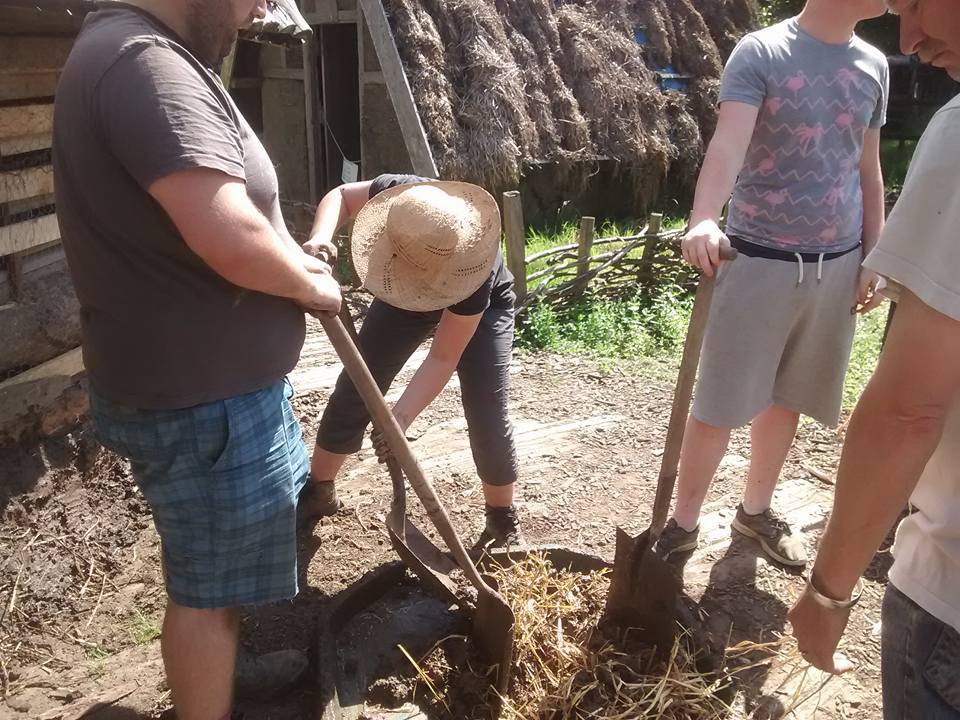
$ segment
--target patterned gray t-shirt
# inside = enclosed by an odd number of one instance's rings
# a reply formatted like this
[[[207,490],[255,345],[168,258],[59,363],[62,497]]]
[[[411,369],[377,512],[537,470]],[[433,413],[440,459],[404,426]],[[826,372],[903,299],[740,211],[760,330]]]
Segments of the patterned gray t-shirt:
[[[728,233],[760,245],[795,252],[835,252],[850,249],[862,240],[863,200],[860,179],[860,164],[867,128],[878,129],[885,123],[888,91],[888,66],[884,53],[856,37],[844,44],[829,44],[812,37],[793,18],[744,37],[733,52],[724,71],[720,102],[737,101],[761,108],[751,143],[733,194],[728,221]]]

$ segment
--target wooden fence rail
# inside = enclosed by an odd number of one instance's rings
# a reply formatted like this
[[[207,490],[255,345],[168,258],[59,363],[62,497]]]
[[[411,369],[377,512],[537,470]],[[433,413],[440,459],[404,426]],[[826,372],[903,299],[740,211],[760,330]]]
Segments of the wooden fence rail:
[[[557,306],[576,301],[589,289],[592,294],[608,297],[622,297],[633,293],[654,278],[659,268],[677,264],[677,252],[662,253],[664,249],[676,247],[684,230],[662,231],[662,214],[652,214],[644,228],[635,235],[595,238],[596,223],[594,217],[582,217],[577,242],[542,250],[529,255],[525,254],[525,231],[519,192],[504,192],[504,228],[507,264],[515,278],[518,312],[523,313],[535,303],[546,303]],[[595,247],[618,246],[611,250],[594,254]],[[528,269],[536,263],[546,265],[532,273]],[[630,257],[639,250],[639,257]]]

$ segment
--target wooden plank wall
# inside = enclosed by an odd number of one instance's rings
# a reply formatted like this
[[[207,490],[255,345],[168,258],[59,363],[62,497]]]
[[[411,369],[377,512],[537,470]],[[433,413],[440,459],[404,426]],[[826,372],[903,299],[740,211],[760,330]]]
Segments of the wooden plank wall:
[[[50,156],[53,122],[53,99],[59,75],[73,42],[72,37],[0,36],[0,262],[8,287],[6,301],[17,301],[22,282],[21,273],[25,256],[59,241],[59,231],[53,209],[53,175]]]
[[[14,442],[32,453],[31,443],[37,436],[57,433],[75,425],[86,408],[86,393],[81,385],[82,363],[80,350],[79,308],[60,245],[54,204],[51,159],[53,100],[61,73],[82,21],[82,14],[32,2],[9,7],[0,1],[0,341],[0,446]]]

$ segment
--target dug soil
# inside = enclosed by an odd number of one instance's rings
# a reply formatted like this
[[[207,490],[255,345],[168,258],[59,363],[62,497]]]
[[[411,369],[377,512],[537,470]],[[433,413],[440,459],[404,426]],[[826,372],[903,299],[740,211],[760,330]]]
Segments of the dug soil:
[[[144,501],[131,480],[128,464],[100,448],[84,428],[35,448],[9,451],[0,461],[0,719],[63,720],[84,717],[119,720],[172,717],[159,649],[163,603],[159,542]],[[612,559],[617,525],[637,534],[647,524],[670,408],[673,370],[668,366],[632,363],[607,364],[569,355],[516,353],[512,367],[511,409],[521,467],[518,504],[526,537],[530,543],[564,545]],[[244,649],[253,652],[299,647],[312,659],[311,673],[296,690],[274,699],[241,700],[239,708],[248,720],[313,718],[317,703],[319,619],[336,596],[368,571],[395,559],[383,525],[390,498],[390,483],[367,443],[345,467],[338,487],[346,506],[338,515],[300,533],[301,593],[297,599],[246,612],[241,630]],[[785,614],[803,587],[804,577],[766,561],[750,541],[732,538],[730,528],[749,460],[749,434],[738,431],[708,497],[701,529],[701,546],[685,568],[686,588],[714,636],[729,638],[727,644],[773,642],[789,631]],[[756,666],[741,674],[731,718],[776,718],[791,711],[800,718],[880,717],[879,618],[890,554],[883,550],[871,565],[863,600],[854,614],[844,649],[857,668],[841,678],[828,678],[786,657],[744,657],[741,662]],[[474,541],[483,526],[482,504],[455,380],[410,429],[414,449],[467,543]],[[804,535],[811,557],[828,511],[842,434],[804,423],[785,469],[775,504]],[[293,401],[311,446],[317,423],[340,367],[318,325],[314,325],[293,381],[298,393]],[[421,349],[400,377],[400,387],[425,352]],[[426,528],[414,498],[409,511]]]

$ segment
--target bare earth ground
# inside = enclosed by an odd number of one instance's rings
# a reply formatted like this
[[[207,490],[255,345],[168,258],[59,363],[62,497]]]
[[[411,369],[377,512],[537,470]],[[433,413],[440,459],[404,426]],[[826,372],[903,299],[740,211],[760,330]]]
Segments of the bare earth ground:
[[[133,720],[170,716],[157,639],[163,603],[158,541],[145,505],[131,481],[125,463],[100,450],[82,430],[69,437],[49,442],[30,456],[0,458],[0,691],[0,719],[65,720],[87,717]],[[519,507],[529,542],[569,545],[611,559],[617,525],[638,533],[648,521],[672,392],[670,369],[652,365],[624,364],[609,370],[580,357],[523,353],[514,359],[511,408],[522,469]],[[245,616],[242,642],[253,652],[295,647],[317,657],[318,619],[331,598],[373,567],[394,559],[383,524],[390,497],[390,484],[367,445],[346,467],[339,488],[348,509],[301,534],[302,593],[296,600],[258,609]],[[787,631],[785,613],[802,588],[804,578],[766,562],[749,542],[731,539],[729,528],[749,457],[747,434],[738,432],[707,500],[701,547],[686,567],[687,592],[698,601],[710,628],[733,643],[769,641]],[[802,699],[791,715],[804,718],[880,717],[878,623],[889,555],[880,553],[872,566],[863,601],[854,614],[845,649],[857,664],[855,672],[830,681],[815,671],[803,672],[794,660],[773,660],[746,673],[735,701],[735,717],[780,718]],[[471,543],[482,527],[482,504],[454,381],[410,430],[416,454],[441,494],[458,529]],[[787,462],[776,503],[805,534],[811,556],[831,502],[832,488],[803,467],[834,473],[840,446],[839,434],[805,423]],[[318,325],[314,325],[294,380],[298,393],[294,401],[311,445],[316,424],[340,367]],[[248,719],[313,718],[316,699],[309,680],[295,692],[274,701],[240,703]]]

